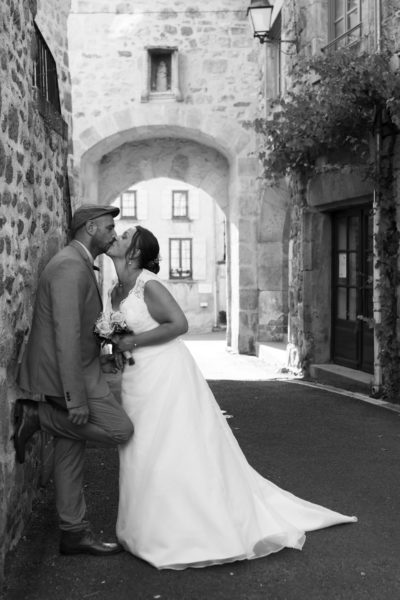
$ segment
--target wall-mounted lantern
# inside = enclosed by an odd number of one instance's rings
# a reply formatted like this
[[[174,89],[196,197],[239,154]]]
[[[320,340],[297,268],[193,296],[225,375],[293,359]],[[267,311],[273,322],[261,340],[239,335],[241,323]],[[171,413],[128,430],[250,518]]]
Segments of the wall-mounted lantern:
[[[254,37],[259,39],[260,43],[271,42],[288,43],[296,45],[296,52],[298,48],[298,40],[283,40],[272,37],[271,32],[273,7],[268,0],[251,0],[251,3],[247,10],[247,14],[250,18],[250,21],[253,29]]]

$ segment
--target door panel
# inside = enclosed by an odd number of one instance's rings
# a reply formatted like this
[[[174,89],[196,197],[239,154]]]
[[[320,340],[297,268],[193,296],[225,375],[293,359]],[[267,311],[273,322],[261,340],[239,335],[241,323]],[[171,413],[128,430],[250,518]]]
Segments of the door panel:
[[[332,353],[334,362],[346,366],[371,372],[373,368],[373,331],[367,320],[372,318],[372,220],[370,206],[333,214],[333,267],[332,338]]]

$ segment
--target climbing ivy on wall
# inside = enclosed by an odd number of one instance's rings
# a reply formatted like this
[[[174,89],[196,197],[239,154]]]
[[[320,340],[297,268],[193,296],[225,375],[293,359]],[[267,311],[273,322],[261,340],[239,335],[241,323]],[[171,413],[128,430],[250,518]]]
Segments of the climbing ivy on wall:
[[[265,176],[270,180],[294,173],[310,176],[324,168],[318,159],[329,157],[338,160],[343,149],[360,164],[370,158],[370,142],[379,110],[385,111],[395,123],[400,123],[400,75],[392,70],[389,55],[385,53],[373,54],[364,53],[357,55],[349,48],[328,54],[298,61],[291,71],[291,90],[273,103],[271,117],[267,119],[257,119],[254,123],[256,130],[264,136],[266,146],[260,156],[264,166]],[[331,163],[329,169],[336,165]]]
[[[263,165],[265,178],[273,182],[288,176],[303,182],[302,188],[313,175],[327,170],[340,169],[349,164],[363,165],[377,193],[380,226],[375,238],[375,266],[379,268],[380,275],[378,285],[381,301],[380,323],[373,322],[380,344],[380,356],[384,378],[383,396],[399,402],[400,382],[397,302],[399,234],[396,218],[395,194],[394,151],[400,118],[400,73],[393,68],[392,57],[387,53],[356,53],[350,48],[331,53],[298,61],[290,72],[291,88],[285,96],[275,101],[269,118],[256,120],[253,125],[264,141],[263,148],[259,155]],[[383,144],[377,151],[377,135]]]

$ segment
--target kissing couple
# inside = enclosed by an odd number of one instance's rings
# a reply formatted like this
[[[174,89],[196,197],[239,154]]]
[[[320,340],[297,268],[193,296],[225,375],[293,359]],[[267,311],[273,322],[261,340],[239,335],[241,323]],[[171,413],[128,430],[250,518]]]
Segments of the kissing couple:
[[[347,516],[299,498],[269,482],[249,465],[205,380],[181,337],[188,329],[187,318],[159,276],[159,244],[152,232],[140,226],[132,227],[116,238],[114,220],[120,211],[116,207],[85,204],[76,210],[71,223],[72,242],[49,261],[40,278],[31,331],[17,380],[22,390],[43,395],[45,401],[18,400],[15,409],[15,445],[17,460],[24,463],[26,443],[37,430],[44,430],[54,437],[54,475],[57,509],[61,533],[60,550],[62,554],[86,554],[109,555],[125,550],[160,569],[182,569],[263,557],[287,547],[301,549],[305,540],[305,532],[358,520],[353,516]],[[83,487],[85,441],[118,447],[120,460],[119,504],[116,528],[117,542],[104,542],[93,532],[87,519]],[[124,363],[121,386],[122,407],[108,388],[105,372],[115,367],[109,356],[101,355],[100,341],[94,334],[94,325],[103,307],[93,267],[94,258],[105,252],[114,263],[119,282],[109,294],[109,310],[121,311],[130,332],[113,336],[113,346],[117,356],[124,352],[133,352],[134,364]]]

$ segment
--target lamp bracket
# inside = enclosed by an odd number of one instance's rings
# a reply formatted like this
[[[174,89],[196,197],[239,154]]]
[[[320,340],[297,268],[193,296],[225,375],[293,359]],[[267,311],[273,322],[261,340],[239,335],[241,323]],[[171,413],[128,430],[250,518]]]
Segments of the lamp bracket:
[[[271,38],[269,33],[257,33],[259,34],[254,34],[254,37],[258,38],[261,44],[266,43],[284,43],[295,44],[296,48],[296,52],[298,52],[298,40],[287,40],[283,39]]]

